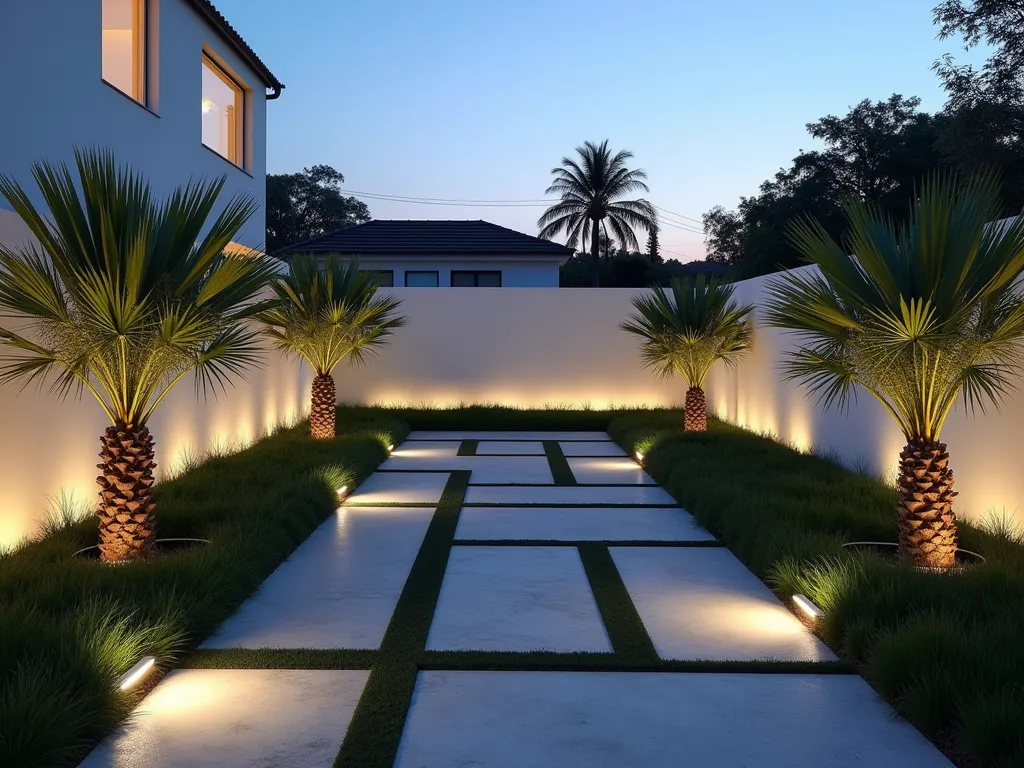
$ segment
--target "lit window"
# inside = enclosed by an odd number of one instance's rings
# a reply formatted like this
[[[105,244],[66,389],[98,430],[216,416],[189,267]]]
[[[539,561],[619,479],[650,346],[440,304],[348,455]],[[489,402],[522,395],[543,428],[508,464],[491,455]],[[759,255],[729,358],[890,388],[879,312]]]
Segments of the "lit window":
[[[102,0],[102,78],[109,83],[140,103],[145,103],[145,0]]]
[[[202,141],[204,145],[213,150],[237,166],[242,166],[243,130],[243,92],[240,86],[209,58],[204,55],[202,64]]]
[[[405,271],[405,283],[406,287],[438,287],[439,283],[437,271]]]

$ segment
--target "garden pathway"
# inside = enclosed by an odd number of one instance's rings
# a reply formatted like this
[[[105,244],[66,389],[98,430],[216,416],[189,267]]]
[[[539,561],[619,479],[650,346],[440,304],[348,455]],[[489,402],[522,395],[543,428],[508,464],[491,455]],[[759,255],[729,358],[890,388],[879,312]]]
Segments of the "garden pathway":
[[[464,765],[495,767],[744,766],[830,767],[949,766],[948,761],[815,638],[766,588],[603,433],[415,432],[262,586],[215,634],[186,668],[171,672],[140,705],[132,721],[94,750],[82,766],[97,768],[389,766],[445,768]]]

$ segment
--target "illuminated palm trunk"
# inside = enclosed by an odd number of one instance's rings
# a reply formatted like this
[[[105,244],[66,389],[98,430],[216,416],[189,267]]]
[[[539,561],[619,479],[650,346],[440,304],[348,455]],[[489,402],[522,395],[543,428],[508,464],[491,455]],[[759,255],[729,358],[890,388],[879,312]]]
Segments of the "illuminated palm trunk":
[[[318,374],[312,382],[310,428],[312,437],[318,439],[329,439],[335,437],[336,403],[336,394],[335,383],[331,374]]]
[[[108,562],[119,562],[143,560],[152,554],[155,535],[154,504],[152,500],[153,472],[156,465],[154,459],[154,442],[147,426],[120,425],[108,427],[101,439],[101,462],[96,466],[102,471],[97,480],[100,489],[98,510],[101,559]]]
[[[691,386],[686,392],[684,411],[684,428],[688,431],[707,431],[707,412],[706,397],[701,387]]]
[[[916,566],[946,568],[954,565],[957,546],[957,526],[952,506],[956,493],[953,489],[953,474],[949,466],[949,456],[944,443],[915,439],[907,443],[900,455],[898,520],[900,552]]]

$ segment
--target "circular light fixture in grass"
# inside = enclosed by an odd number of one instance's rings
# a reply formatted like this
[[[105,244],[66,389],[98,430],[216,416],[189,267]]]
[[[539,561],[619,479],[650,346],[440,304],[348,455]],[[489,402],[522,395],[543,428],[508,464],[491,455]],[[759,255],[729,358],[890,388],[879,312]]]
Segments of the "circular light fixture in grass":
[[[899,544],[891,542],[856,541],[843,544],[842,549],[852,552],[866,552],[875,555],[884,561],[894,564],[901,562]],[[955,554],[957,564],[950,568],[931,568],[919,566],[914,569],[923,572],[946,573],[959,571],[969,567],[981,565],[986,562],[985,557],[972,551],[958,548]]]

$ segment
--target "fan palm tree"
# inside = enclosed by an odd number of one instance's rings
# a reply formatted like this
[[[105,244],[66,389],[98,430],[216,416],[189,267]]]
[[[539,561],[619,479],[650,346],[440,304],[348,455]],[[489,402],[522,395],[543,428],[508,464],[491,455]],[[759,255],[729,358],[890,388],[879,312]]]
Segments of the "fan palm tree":
[[[337,256],[328,256],[322,265],[315,254],[297,254],[291,260],[291,273],[271,283],[280,303],[262,314],[259,319],[266,325],[265,333],[279,349],[305,360],[316,374],[312,382],[310,428],[313,438],[331,438],[335,437],[336,389],[332,373],[335,367],[347,357],[352,364],[362,364],[385,343],[394,330],[406,324],[406,318],[396,313],[401,301],[390,296],[376,295],[379,280],[353,262],[343,264]]]
[[[819,223],[807,219],[792,227],[793,243],[821,272],[790,275],[775,281],[767,316],[770,324],[795,331],[799,346],[785,361],[787,376],[802,381],[828,405],[844,406],[857,386],[871,394],[897,422],[907,443],[900,454],[898,520],[900,552],[916,565],[942,568],[954,565],[957,537],[952,473],[946,445],[941,442],[941,428],[961,394],[969,410],[998,402],[1012,387],[1024,355],[1024,296],[1018,279],[1024,269],[1024,215],[1005,230],[985,223],[999,218],[999,184],[993,177],[980,177],[963,184],[938,174],[922,183],[908,222],[897,225],[869,203],[850,202],[845,207],[849,228],[844,247],[834,242]]]
[[[0,309],[18,321],[17,331],[0,327],[0,382],[52,380],[52,389],[62,398],[72,390],[89,392],[101,406],[110,424],[101,439],[98,518],[101,559],[108,561],[140,560],[151,554],[155,531],[153,500],[154,441],[146,424],[171,389],[192,372],[198,389],[219,388],[258,362],[259,335],[248,330],[245,321],[264,306],[255,298],[273,272],[263,257],[227,257],[223,251],[256,207],[249,197],[233,197],[208,227],[208,221],[225,181],[191,182],[162,201],[155,200],[146,181],[128,168],[117,168],[111,152],[75,151],[78,188],[67,166],[42,162],[32,165],[33,178],[48,209],[48,220],[14,179],[0,175],[0,190],[39,242],[15,249],[0,245]]]
[[[602,222],[606,223],[612,235],[626,251],[639,251],[634,227],[649,231],[656,227],[656,212],[651,203],[644,199],[620,200],[621,196],[638,191],[649,192],[644,170],[630,170],[625,163],[633,156],[631,152],[621,151],[613,155],[606,140],[598,144],[588,141],[576,149],[578,161],[568,157],[563,158],[561,167],[552,169],[555,179],[545,193],[559,195],[562,199],[550,207],[538,220],[539,238],[550,239],[564,232],[567,236],[567,246],[574,249],[582,242],[584,249],[589,236],[592,285],[597,288],[600,283],[600,239]]]
[[[684,413],[685,430],[705,431],[707,427],[707,405],[703,388],[707,375],[719,359],[732,366],[751,347],[752,329],[748,316],[752,306],[739,306],[732,299],[734,288],[713,277],[709,281],[702,275],[674,278],[668,292],[656,285],[650,293],[636,296],[631,300],[636,312],[619,328],[642,338],[641,356],[645,366],[654,369],[662,378],[680,374],[688,383]]]

